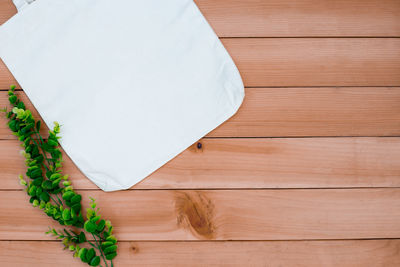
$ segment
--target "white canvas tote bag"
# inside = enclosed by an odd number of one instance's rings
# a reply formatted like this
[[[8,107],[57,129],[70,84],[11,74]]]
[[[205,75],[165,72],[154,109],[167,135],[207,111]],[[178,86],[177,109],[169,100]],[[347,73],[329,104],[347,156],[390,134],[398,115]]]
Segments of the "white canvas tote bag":
[[[244,88],[238,71],[229,55],[192,0],[14,0],[19,12],[0,27],[0,56],[17,80],[48,126],[52,126],[55,120],[62,124],[60,144],[79,169],[100,188],[106,191],[126,189],[143,179],[233,115],[240,106],[244,96]]]

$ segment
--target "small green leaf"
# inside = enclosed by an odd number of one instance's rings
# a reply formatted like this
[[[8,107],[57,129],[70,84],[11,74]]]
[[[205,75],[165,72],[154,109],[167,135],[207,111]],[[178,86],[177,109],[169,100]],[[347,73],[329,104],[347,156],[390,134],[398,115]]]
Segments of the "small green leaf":
[[[90,219],[90,221],[94,223],[98,221],[101,217],[102,216],[97,216]]]
[[[39,133],[41,125],[41,121],[39,119],[36,123],[36,129]]]
[[[11,95],[9,98],[9,102],[12,104],[14,104],[17,100],[17,96],[15,95]]]
[[[100,258],[99,256],[95,256],[90,262],[90,266],[98,266],[100,263]]]
[[[106,254],[106,259],[109,260],[113,260],[117,255],[117,253],[116,252],[112,252],[114,253]]]
[[[87,248],[83,248],[79,251],[78,255],[81,260],[86,263],[88,262],[88,261],[86,257],[88,251]]]
[[[43,178],[41,177],[39,178],[35,178],[35,180],[33,180],[32,184],[36,186],[40,186],[42,184]]]
[[[57,173],[54,173],[50,175],[49,179],[52,181],[53,181],[61,177],[61,174]]]
[[[87,253],[86,256],[87,262],[89,262],[96,256],[96,252],[95,252],[94,248],[90,248]]]
[[[66,192],[62,195],[62,198],[65,200],[70,200],[75,194],[75,193],[71,191],[68,191]]]
[[[37,187],[36,192],[37,193],[35,193],[37,197],[40,197],[41,193],[42,195],[43,189],[41,187]]]
[[[82,196],[78,194],[75,195],[70,199],[71,203],[77,203],[81,202]]]
[[[64,209],[62,213],[62,217],[64,221],[67,221],[71,219],[71,217],[70,210],[68,209]]]
[[[103,250],[108,247],[114,245],[114,243],[110,241],[105,241],[107,242],[102,242],[101,246]]]
[[[97,227],[96,224],[90,221],[86,221],[84,225],[84,229],[88,232],[90,233],[94,233],[95,232]]]
[[[113,246],[109,246],[107,247],[103,250],[105,254],[107,254],[112,253],[116,251],[118,247],[117,245],[111,245]]]
[[[105,220],[103,219],[98,223],[97,228],[97,230],[98,232],[102,232],[104,230],[105,226]]]
[[[55,141],[51,139],[48,139],[47,143],[49,143],[47,144],[53,147],[58,146],[58,142]]]
[[[112,244],[116,244],[117,242],[117,238],[116,240],[115,236],[112,235],[108,237],[107,236],[106,240],[112,242],[114,243]]]
[[[48,202],[50,199],[49,194],[46,192],[42,192],[40,195],[40,199],[44,201],[44,202]]]
[[[86,237],[84,232],[80,232],[79,236],[78,234],[78,239],[79,243],[82,243],[87,241]]]
[[[44,180],[46,181],[43,181],[42,186],[44,189],[48,190],[52,189],[52,182],[48,180]]]
[[[25,109],[26,108],[23,102],[21,101],[19,101],[17,105],[17,107],[21,109]]]
[[[72,207],[71,207],[74,212],[78,213],[81,209],[81,204],[77,203],[77,204],[72,205]]]

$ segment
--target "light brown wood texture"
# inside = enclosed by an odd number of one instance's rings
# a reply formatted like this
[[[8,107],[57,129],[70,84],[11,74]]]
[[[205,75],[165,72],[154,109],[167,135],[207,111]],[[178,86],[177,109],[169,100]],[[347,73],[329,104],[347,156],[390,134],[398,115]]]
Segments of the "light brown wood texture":
[[[202,148],[198,149],[195,144],[135,186],[131,189],[221,189],[246,188],[315,188],[380,187],[400,187],[400,138],[287,138],[205,139],[201,140]],[[0,176],[0,189],[15,190],[22,189],[16,176],[25,173],[24,159],[20,154],[20,141],[0,140],[0,168],[2,172]],[[69,175],[76,189],[97,189],[95,185],[82,174],[66,155],[64,155],[64,173]]]
[[[115,266],[319,266],[374,266],[400,267],[400,37],[400,0],[194,0],[237,64],[246,88],[246,99],[235,116],[200,140],[202,148],[192,146],[130,190],[105,194],[92,184],[65,155],[65,173],[69,173],[74,186],[82,195],[86,206],[89,195],[97,198],[102,215],[113,222],[116,235],[120,241]],[[25,172],[24,162],[19,153],[19,143],[6,126],[6,119],[0,115],[0,266],[87,266],[62,249],[62,245],[44,234],[49,225],[61,228],[39,210],[32,207],[18,182],[17,175]],[[0,59],[0,109],[8,104],[5,89],[17,82]],[[0,0],[0,25],[17,12],[10,0]],[[20,95],[36,117],[40,118],[25,94],[20,90]]]
[[[341,38],[307,38],[265,39],[261,38],[243,39],[224,39],[223,43],[239,68],[245,85],[250,87],[255,86],[400,86],[400,39],[360,38],[345,39]]]
[[[5,22],[14,15],[17,11],[15,7],[12,2],[13,1],[7,0],[0,0],[0,24],[2,24]]]
[[[382,238],[400,238],[400,189],[389,189],[322,189],[318,190],[308,189],[280,190],[187,190],[183,191],[171,190],[146,190],[122,191],[109,193],[97,191],[80,191],[85,201],[90,195],[97,200],[103,216],[112,220],[116,234],[120,240],[294,240],[317,239],[359,239]],[[5,191],[0,193],[0,240],[48,240],[53,238],[43,234],[49,224],[56,226],[41,210],[32,208],[26,193],[21,191]]]
[[[328,1],[314,0],[264,0],[197,0],[195,1],[218,35],[224,37],[263,37],[270,36],[276,37],[333,36],[400,36],[400,3],[396,0],[332,0]]]
[[[398,0],[332,0],[328,1],[312,0],[271,0],[267,1],[253,0],[195,0],[206,18],[220,37],[293,37],[316,36],[322,37],[343,36],[389,36],[396,37],[400,36],[400,5]],[[17,12],[10,0],[0,0],[0,25]]]
[[[258,242],[147,242],[119,242],[119,255],[115,261],[115,266],[190,266],[267,266],[271,267],[292,266],[317,267],[324,266],[328,267],[379,266],[400,266],[400,256],[398,252],[400,248],[400,240],[352,240],[350,241],[288,241]],[[62,246],[59,242],[33,241],[0,241],[0,262],[6,267],[31,267],[33,262],[42,267],[53,267],[88,266],[87,264],[81,263],[77,260],[72,260],[68,252],[60,253]]]
[[[249,87],[274,86],[400,86],[400,38],[283,38],[239,38],[237,39],[224,39],[223,43],[239,68],[245,85]],[[1,66],[0,89],[8,88],[14,81],[11,75]]]
[[[293,137],[316,136],[396,136],[400,135],[400,87],[346,87],[344,88],[247,88],[245,100],[237,113],[230,119],[215,130],[208,134],[208,137]],[[0,139],[15,139],[7,127],[5,118],[0,116]],[[23,92],[19,92],[20,97],[32,111],[35,117],[39,117],[37,112]],[[8,106],[7,93],[0,93],[0,107]],[[43,134],[48,130],[43,128]]]

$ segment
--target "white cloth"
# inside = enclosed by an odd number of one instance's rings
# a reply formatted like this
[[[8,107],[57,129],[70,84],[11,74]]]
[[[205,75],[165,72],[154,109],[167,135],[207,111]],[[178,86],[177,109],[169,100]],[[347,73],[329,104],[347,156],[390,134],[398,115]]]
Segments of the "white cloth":
[[[86,0],[17,0],[21,11],[0,27],[0,56],[17,80],[48,126],[52,126],[54,120],[62,124],[60,144],[79,169],[100,188],[106,191],[126,189],[143,179],[233,115],[241,105],[244,95],[243,84],[238,71],[229,55],[192,0]]]

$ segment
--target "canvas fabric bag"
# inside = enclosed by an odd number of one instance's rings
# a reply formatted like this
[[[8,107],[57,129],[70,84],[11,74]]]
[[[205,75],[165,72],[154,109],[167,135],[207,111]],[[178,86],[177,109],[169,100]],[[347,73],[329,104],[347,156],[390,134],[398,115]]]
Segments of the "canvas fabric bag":
[[[233,61],[193,1],[184,0],[14,0],[19,12],[0,27],[0,56],[49,127],[57,120],[62,126],[60,145],[80,170],[101,189],[108,191],[127,189],[143,179],[232,116],[238,109],[244,97],[244,89],[240,75]]]

